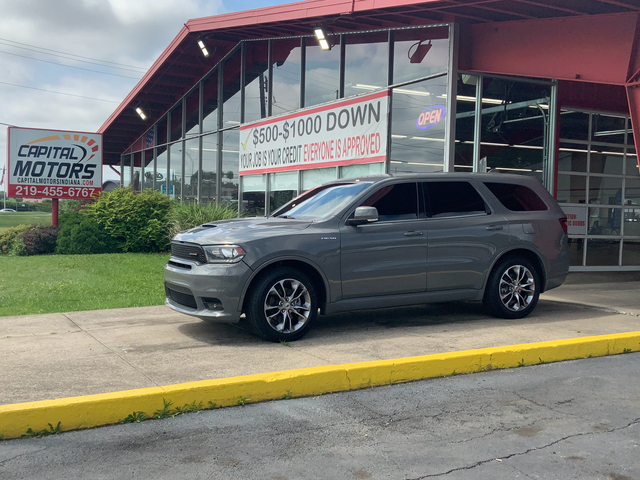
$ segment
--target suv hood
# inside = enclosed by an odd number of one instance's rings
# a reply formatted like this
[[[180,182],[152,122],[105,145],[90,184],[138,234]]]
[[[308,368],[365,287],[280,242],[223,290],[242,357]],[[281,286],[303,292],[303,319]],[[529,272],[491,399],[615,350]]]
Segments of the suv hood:
[[[257,217],[255,218],[224,220],[205,224],[180,233],[174,237],[173,241],[196,243],[202,245],[220,243],[228,244],[245,242],[266,237],[272,237],[296,230],[302,230],[310,226],[312,222],[293,219],[267,217]]]

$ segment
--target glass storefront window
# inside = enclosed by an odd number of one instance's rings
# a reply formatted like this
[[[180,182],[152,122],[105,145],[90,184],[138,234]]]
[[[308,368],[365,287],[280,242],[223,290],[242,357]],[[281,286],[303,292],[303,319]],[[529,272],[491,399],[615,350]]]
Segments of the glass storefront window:
[[[133,154],[133,169],[131,186],[134,191],[141,191],[142,185],[142,181],[141,177],[142,173],[142,152],[137,152]]]
[[[298,174],[297,170],[292,172],[281,172],[269,174],[270,204],[270,213],[294,198],[297,194],[298,188]]]
[[[585,240],[582,238],[569,238],[568,241],[569,250],[570,258],[570,266],[583,266],[584,244]]]
[[[170,111],[170,121],[171,125],[170,132],[170,141],[173,142],[178,140],[182,138],[182,100]]]
[[[624,232],[625,236],[640,236],[640,209],[630,209],[624,208]]]
[[[622,250],[622,266],[636,266],[640,265],[640,240],[624,240]]]
[[[185,153],[184,184],[183,201],[197,201],[198,187],[197,189],[198,181],[199,149],[199,138],[192,138],[184,142]]]
[[[141,186],[142,190],[149,189],[153,189],[154,172],[153,149],[148,149],[143,152],[143,171],[142,184]]]
[[[339,35],[330,35],[329,40],[332,44],[336,42],[335,46],[329,51],[324,51],[316,44],[314,39],[308,39],[306,49],[305,90],[305,107],[333,101],[339,98],[339,82],[340,78],[339,71],[340,56],[339,39]]]
[[[203,86],[203,123],[202,132],[209,132],[218,130],[218,72],[216,68],[202,80]]]
[[[558,170],[561,172],[587,172],[587,158],[588,150],[586,146],[574,144],[568,144],[563,141],[560,145],[558,156]]]
[[[131,185],[132,173],[131,169],[132,169],[132,154],[121,155],[121,178],[123,187],[127,187]]]
[[[589,179],[589,204],[616,205],[622,205],[622,178],[605,177],[595,176],[591,175]]]
[[[196,87],[189,92],[185,98],[186,108],[186,129],[187,131],[186,136],[192,136],[200,133],[199,118],[199,103],[200,97],[198,84]]]
[[[620,147],[620,155],[613,153],[615,152],[597,153],[592,151],[590,155],[590,173],[609,174],[622,175],[623,171],[623,157],[622,150]],[[611,147],[613,150],[615,147]]]
[[[156,160],[156,178],[155,189],[160,191],[166,195],[166,182],[168,173],[167,152],[166,147],[157,147],[156,150],[157,159]]]
[[[402,30],[393,32],[394,40],[394,50],[393,85],[447,71],[449,52],[448,27],[431,28]]]
[[[228,128],[240,124],[241,104],[240,78],[241,66],[241,50],[238,48],[235,54],[232,55],[230,59],[225,62],[222,68],[223,72],[223,96],[224,100],[223,109],[223,124],[222,128]]]
[[[587,113],[566,110],[562,110],[560,118],[561,137],[566,139],[575,140],[580,140],[585,141],[589,139],[589,114]]]
[[[391,120],[392,124],[391,139],[390,173],[394,174],[442,171],[444,167],[444,159],[446,116],[445,110],[446,76],[436,78],[392,89],[392,111]]]
[[[268,41],[245,42],[245,113],[244,122],[250,122],[267,117],[268,108],[267,107],[268,98],[266,89],[268,82]]]
[[[174,198],[180,200],[182,199],[182,178],[183,174],[182,167],[182,143],[180,142],[168,145],[169,169],[169,176],[168,180],[169,186],[169,194],[170,198]]]
[[[626,175],[632,175],[632,176],[640,174],[640,170],[638,166],[638,159],[635,154],[635,150],[629,148],[625,158],[626,158],[625,163],[625,169]]]
[[[218,134],[222,137],[222,166],[221,175],[222,179],[220,197],[220,202],[223,203],[237,206],[238,202],[238,182],[239,177],[238,173],[239,169],[239,128],[229,129]]]
[[[272,113],[274,115],[292,111],[300,108],[301,66],[301,39],[284,39],[282,40],[273,40],[272,44],[273,58],[274,63],[272,76],[273,80],[273,84],[269,90],[271,95]]]
[[[167,143],[167,117],[166,115],[156,124],[156,134],[155,145],[163,145]]]
[[[241,177],[242,187],[242,198],[241,213],[246,216],[265,216],[265,200],[266,184],[267,174],[260,174],[258,175],[248,175]]]
[[[303,192],[323,183],[336,179],[337,175],[336,168],[329,167],[331,168],[327,168],[304,170],[301,172],[302,176],[301,183],[301,191]]]
[[[339,178],[347,178],[368,175],[376,175],[385,173],[385,163],[370,163],[366,164],[343,166],[339,167]]]
[[[345,78],[344,93],[345,97],[364,93],[388,86],[388,61],[389,53],[387,32],[374,32],[366,34],[345,35],[346,46],[345,57]]]
[[[640,178],[631,176],[633,177],[626,178],[625,193],[625,205],[640,205]]]
[[[611,116],[600,114],[592,114],[592,141],[617,144],[624,144],[626,124],[627,123],[626,118],[622,117]]]
[[[218,133],[202,136],[202,169],[199,173],[201,183],[200,198],[201,203],[215,203],[217,198],[217,174],[218,144]]]
[[[585,176],[559,174],[557,184],[557,201],[567,203],[577,203],[582,204],[586,203],[586,189],[587,177]]]
[[[621,235],[621,221],[622,209],[616,208],[589,208],[588,233],[590,235]]]
[[[587,245],[586,266],[615,266],[619,265],[619,260],[620,240],[612,239],[587,239]]]

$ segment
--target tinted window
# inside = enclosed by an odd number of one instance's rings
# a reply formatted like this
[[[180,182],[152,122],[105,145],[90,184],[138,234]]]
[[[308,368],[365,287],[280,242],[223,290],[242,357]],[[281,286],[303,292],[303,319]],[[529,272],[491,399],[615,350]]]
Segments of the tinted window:
[[[390,185],[380,188],[360,206],[373,206],[378,210],[379,220],[383,221],[388,220],[417,219],[417,183],[403,183],[401,184]]]
[[[467,182],[424,182],[424,187],[426,204],[432,217],[440,217],[487,213],[485,202],[472,185]]]
[[[539,196],[532,190],[526,186],[514,184],[496,183],[484,183],[489,189],[508,210],[515,211],[540,211],[547,210],[547,206]]]

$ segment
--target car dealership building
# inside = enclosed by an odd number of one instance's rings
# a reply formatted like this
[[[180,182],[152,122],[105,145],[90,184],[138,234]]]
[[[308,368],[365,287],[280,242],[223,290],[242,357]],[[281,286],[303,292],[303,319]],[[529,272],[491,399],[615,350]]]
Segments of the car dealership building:
[[[401,174],[444,171],[507,172],[536,176],[557,199],[568,216],[572,270],[640,270],[640,177],[635,139],[640,138],[640,0],[309,0],[272,7],[190,20],[129,95],[99,130],[103,135],[104,163],[121,166],[121,183],[137,189],[154,188],[182,201],[237,203],[240,214],[267,214],[303,191],[328,180],[377,173]]]

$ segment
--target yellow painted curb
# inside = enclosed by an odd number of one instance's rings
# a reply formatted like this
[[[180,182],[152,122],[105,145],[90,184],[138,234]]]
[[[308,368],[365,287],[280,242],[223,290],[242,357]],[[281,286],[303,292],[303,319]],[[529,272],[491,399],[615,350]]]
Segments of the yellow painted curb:
[[[640,351],[640,332],[627,333],[497,347],[396,359],[326,366],[187,383],[101,394],[7,405],[0,405],[0,433],[3,439],[20,437],[30,429],[35,432],[57,427],[64,431],[118,423],[135,412],[143,412],[149,418],[162,409],[170,402],[169,410],[175,412],[178,407],[214,408],[277,399],[315,395],[452,375],[575,359]]]

